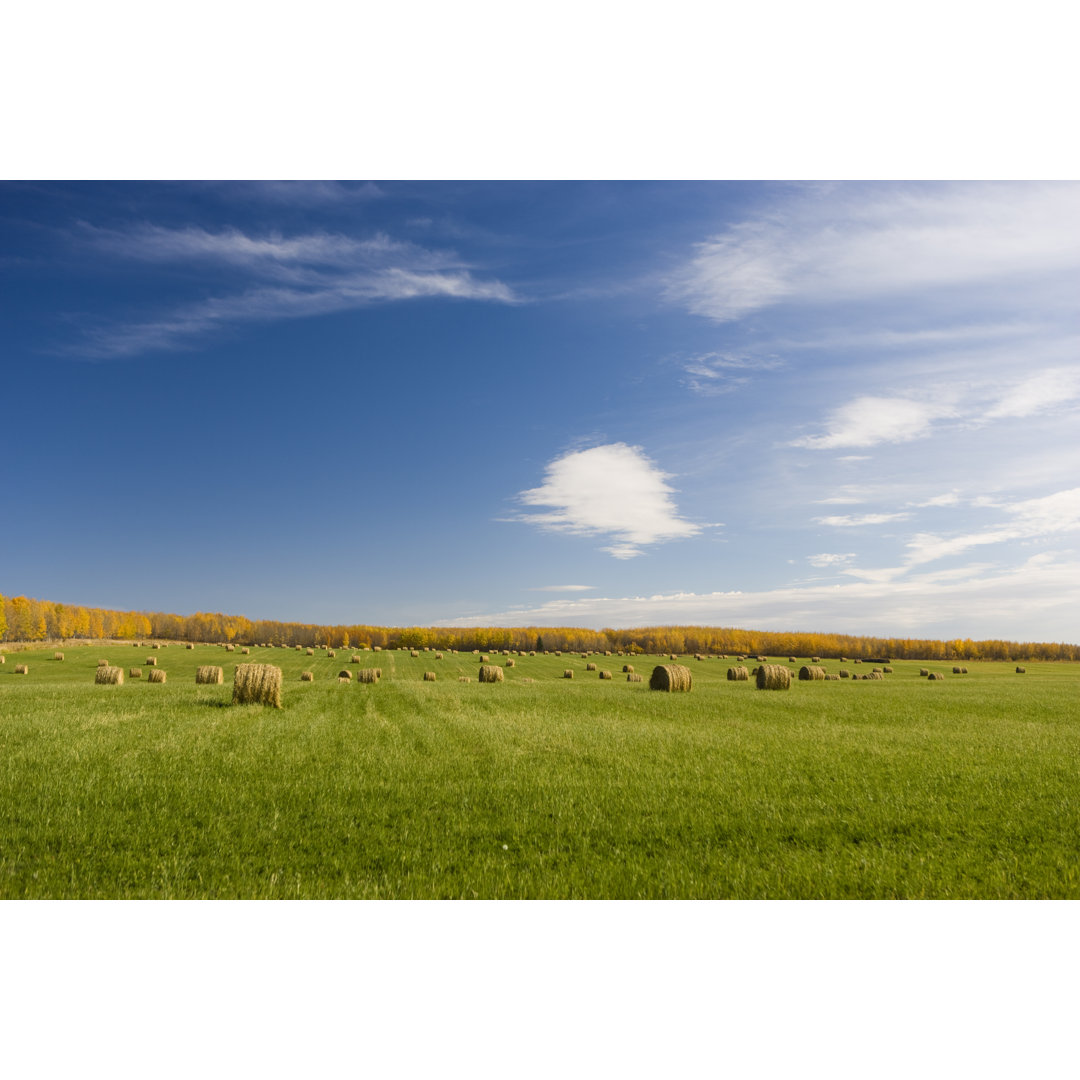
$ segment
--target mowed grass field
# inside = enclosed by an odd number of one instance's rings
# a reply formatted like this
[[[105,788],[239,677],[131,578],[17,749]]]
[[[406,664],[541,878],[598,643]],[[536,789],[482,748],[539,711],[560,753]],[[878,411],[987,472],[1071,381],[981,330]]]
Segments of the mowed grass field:
[[[8,653],[0,679],[0,898],[1031,898],[1080,896],[1080,665],[1028,663],[1020,676],[1014,664],[967,662],[968,675],[953,676],[950,662],[895,662],[885,681],[794,682],[788,691],[769,692],[725,678],[732,661],[680,659],[694,674],[691,694],[667,694],[647,689],[655,657],[518,656],[500,684],[478,684],[478,656],[384,651],[350,665],[351,649],[309,656],[293,650],[253,648],[250,655],[174,644],[158,650],[128,645],[65,646],[63,661],[52,660],[53,648]],[[283,709],[230,705],[234,664],[271,661],[284,672]],[[98,657],[125,669],[123,686],[94,685]],[[381,666],[378,684],[338,683],[339,670]],[[224,667],[225,685],[195,685],[195,668],[205,663]],[[150,655],[168,675],[165,685],[146,682]],[[824,661],[826,671],[868,672],[872,666]],[[621,669],[629,661],[645,681],[628,684]],[[614,673],[611,682],[585,670],[588,661]],[[919,678],[920,667],[945,673],[944,682]]]

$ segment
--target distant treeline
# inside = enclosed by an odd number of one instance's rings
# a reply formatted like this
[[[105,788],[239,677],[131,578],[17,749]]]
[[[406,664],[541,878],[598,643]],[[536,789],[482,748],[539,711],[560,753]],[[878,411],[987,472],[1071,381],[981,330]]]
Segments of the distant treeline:
[[[116,611],[55,603],[23,597],[0,598],[0,641],[32,643],[36,641],[82,639],[159,639],[191,642],[314,646],[322,643],[335,648],[429,648],[441,649],[601,651],[659,654],[734,654],[778,656],[966,660],[1080,660],[1080,645],[1060,643],[867,637],[824,633],[767,632],[724,627],[668,626],[595,630],[571,627],[463,628],[370,626],[361,624],[328,626],[270,621],[216,613],[175,614]]]

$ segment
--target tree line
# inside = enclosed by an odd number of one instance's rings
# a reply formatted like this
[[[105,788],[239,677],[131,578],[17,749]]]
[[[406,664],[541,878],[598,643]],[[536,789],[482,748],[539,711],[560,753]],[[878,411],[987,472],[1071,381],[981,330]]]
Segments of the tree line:
[[[666,626],[597,630],[573,627],[388,627],[357,624],[332,626],[249,619],[243,616],[208,613],[181,615],[153,612],[129,612],[55,603],[22,596],[0,599],[0,641],[25,643],[87,639],[137,640],[154,638],[181,642],[300,646],[327,645],[334,648],[428,648],[445,650],[590,651],[681,655],[708,654],[951,660],[1080,660],[1080,644],[960,639],[947,640],[812,633],[754,631],[728,627]]]

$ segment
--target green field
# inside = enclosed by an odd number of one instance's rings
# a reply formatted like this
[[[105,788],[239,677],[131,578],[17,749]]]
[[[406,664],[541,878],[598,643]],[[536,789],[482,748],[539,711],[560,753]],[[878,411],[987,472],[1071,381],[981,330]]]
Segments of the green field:
[[[479,684],[473,654],[384,651],[350,665],[350,654],[252,648],[251,655],[173,644],[160,650],[122,645],[65,646],[63,661],[52,660],[53,648],[8,653],[0,672],[0,898],[1031,898],[1080,896],[1080,665],[1058,664],[966,663],[970,674],[953,676],[951,662],[895,662],[885,681],[793,682],[790,691],[767,692],[725,679],[729,661],[682,659],[695,676],[691,694],[651,693],[647,678],[658,658],[589,656],[615,677],[602,682],[579,655],[519,656],[501,684]],[[233,664],[247,660],[276,663],[285,671],[283,709],[230,705]],[[122,687],[93,684],[99,656],[129,671],[151,655],[169,675],[164,685],[128,678]],[[384,678],[376,685],[338,684],[340,669],[380,665]],[[225,685],[195,685],[198,664],[224,666]],[[620,670],[629,661],[646,679],[630,685]],[[947,674],[939,683],[918,677],[920,666]],[[826,670],[872,668],[826,660]]]

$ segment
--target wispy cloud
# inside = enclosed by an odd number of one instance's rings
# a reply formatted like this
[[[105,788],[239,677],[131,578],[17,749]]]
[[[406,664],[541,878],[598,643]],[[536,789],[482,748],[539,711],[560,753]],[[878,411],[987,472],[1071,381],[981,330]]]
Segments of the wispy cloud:
[[[859,515],[840,515],[817,517],[813,519],[815,523],[833,527],[860,527],[881,524],[894,521],[905,520],[911,516],[906,512],[896,512],[892,513],[871,513]]]
[[[1080,563],[1073,558],[1043,554],[1007,570],[973,567],[971,573],[914,575],[902,581],[886,580],[784,587],[758,592],[682,592],[636,596],[551,600],[535,607],[484,613],[445,621],[443,625],[561,625],[626,627],[669,624],[738,626],[767,630],[815,631],[824,629],[858,634],[995,637],[1017,640],[1076,640],[1076,610],[1080,602]]]
[[[808,556],[809,563],[818,568],[824,568],[841,565],[856,557],[855,553],[834,554],[826,553]]]
[[[754,311],[783,302],[827,304],[874,297],[899,297],[915,292],[1021,281],[1030,283],[1063,271],[1080,269],[1080,247],[1075,242],[1075,225],[1080,219],[1080,185],[1069,183],[1041,184],[968,184],[892,187],[885,184],[835,190],[823,198],[815,193],[736,225],[699,245],[695,256],[669,281],[668,296],[694,313],[721,322],[736,320]]]
[[[952,406],[933,401],[896,397],[861,396],[835,410],[826,422],[827,432],[822,435],[805,436],[792,441],[789,445],[817,450],[853,447],[868,447],[883,443],[901,443],[924,437],[929,434],[934,420],[955,414]]]
[[[620,560],[635,557],[648,545],[698,535],[703,527],[680,518],[673,497],[674,492],[667,482],[670,478],[637,447],[619,442],[568,453],[547,464],[543,485],[519,493],[518,500],[528,507],[551,507],[544,512],[524,512],[513,518],[547,530],[587,536],[610,535],[613,543],[602,549]]]
[[[594,586],[570,584],[566,585],[551,585],[531,588],[525,591],[554,592],[582,592],[594,590]]]
[[[427,249],[380,234],[362,239],[327,233],[250,235],[234,228],[213,232],[199,228],[171,229],[149,225],[126,231],[82,227],[81,236],[102,251],[119,258],[162,263],[190,262],[228,267],[236,276],[234,291],[197,302],[182,304],[155,318],[88,330],[89,347],[79,351],[101,357],[128,356],[145,350],[184,347],[194,339],[240,322],[279,320],[324,314],[375,304],[434,296],[514,304],[520,298],[502,281],[478,279],[454,253]]]
[[[702,395],[714,395],[732,392],[749,383],[754,375],[760,372],[773,371],[784,366],[784,361],[776,356],[756,356],[714,352],[689,357],[681,362],[686,378],[686,385],[695,392]]]

